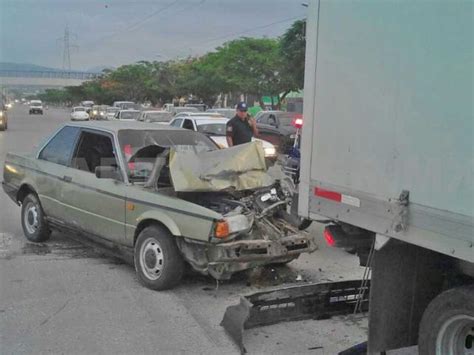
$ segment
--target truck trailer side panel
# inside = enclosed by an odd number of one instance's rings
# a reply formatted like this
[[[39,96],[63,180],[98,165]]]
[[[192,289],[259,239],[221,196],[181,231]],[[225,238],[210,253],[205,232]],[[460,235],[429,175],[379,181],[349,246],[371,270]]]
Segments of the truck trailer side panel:
[[[321,215],[355,225],[474,263],[473,233],[474,229],[474,121],[473,106],[474,50],[473,5],[471,1],[321,1],[310,4],[307,31],[307,52],[305,80],[304,115],[299,214],[308,217]],[[315,188],[342,193],[344,197],[336,201],[315,195]],[[409,203],[400,200],[403,191],[409,192]]]

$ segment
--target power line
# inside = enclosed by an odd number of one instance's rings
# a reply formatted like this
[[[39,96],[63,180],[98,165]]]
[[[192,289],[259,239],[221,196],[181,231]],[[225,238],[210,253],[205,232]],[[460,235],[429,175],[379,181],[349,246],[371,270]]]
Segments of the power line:
[[[252,31],[266,28],[293,20],[295,20],[300,19],[298,20],[305,19],[300,17],[301,16],[295,16],[297,17],[293,17],[284,19],[264,25],[255,27],[239,32],[233,33],[218,37],[202,42],[199,43],[201,44],[205,44],[232,37],[238,36]]]
[[[109,35],[103,37],[93,42],[93,45],[114,37],[126,31],[134,30],[139,27],[145,22],[164,11],[176,4],[179,0],[175,0],[175,1],[158,9],[147,16],[132,24],[116,32]]]

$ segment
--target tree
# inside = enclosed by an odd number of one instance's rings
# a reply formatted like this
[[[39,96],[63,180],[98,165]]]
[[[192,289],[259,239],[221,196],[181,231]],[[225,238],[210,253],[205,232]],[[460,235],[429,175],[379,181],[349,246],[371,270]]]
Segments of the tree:
[[[286,93],[296,90],[302,89],[304,85],[305,53],[306,38],[305,34],[306,22],[305,20],[298,20],[286,31],[280,39],[279,55],[282,61],[282,74],[284,85],[286,88]]]
[[[252,38],[243,38],[228,42],[218,49],[219,63],[218,74],[222,76],[230,87],[235,91],[245,94],[249,94],[254,95],[260,98],[264,95],[277,95],[283,90],[281,72],[281,61],[278,55],[279,51],[279,44],[277,40],[265,38],[260,39]]]

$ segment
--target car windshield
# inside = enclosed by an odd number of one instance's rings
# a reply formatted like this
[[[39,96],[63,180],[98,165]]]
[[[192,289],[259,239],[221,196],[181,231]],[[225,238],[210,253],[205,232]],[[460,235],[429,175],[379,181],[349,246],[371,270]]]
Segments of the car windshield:
[[[149,112],[151,113],[147,113],[145,118],[153,122],[169,122],[171,117],[170,113],[166,112]]]
[[[107,108],[107,113],[114,113],[120,110],[117,108],[110,107],[112,108]]]
[[[37,107],[42,106],[42,103],[34,102],[35,103],[31,103],[31,106]]]
[[[79,108],[74,108],[74,111],[77,112],[85,111],[85,108],[81,107],[77,107]]]
[[[217,136],[225,136],[226,134],[226,123],[222,122],[218,123],[214,123],[198,124],[197,127],[198,132],[200,132],[206,134]]]
[[[186,130],[139,130],[125,129],[118,132],[118,138],[122,154],[127,166],[128,174],[132,179],[139,180],[149,176],[153,168],[156,156],[164,152],[168,149],[172,147],[179,151],[190,151],[201,152],[219,149],[211,140],[204,135],[197,132]]]
[[[132,120],[137,119],[140,113],[140,112],[136,111],[138,112],[122,112],[120,116],[121,119],[128,120]]]

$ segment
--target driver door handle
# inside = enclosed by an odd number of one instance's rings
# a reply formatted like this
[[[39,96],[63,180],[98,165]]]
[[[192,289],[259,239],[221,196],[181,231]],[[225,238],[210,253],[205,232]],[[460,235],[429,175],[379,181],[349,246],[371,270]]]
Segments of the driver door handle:
[[[66,182],[72,182],[72,177],[68,176],[63,176],[62,180]]]

